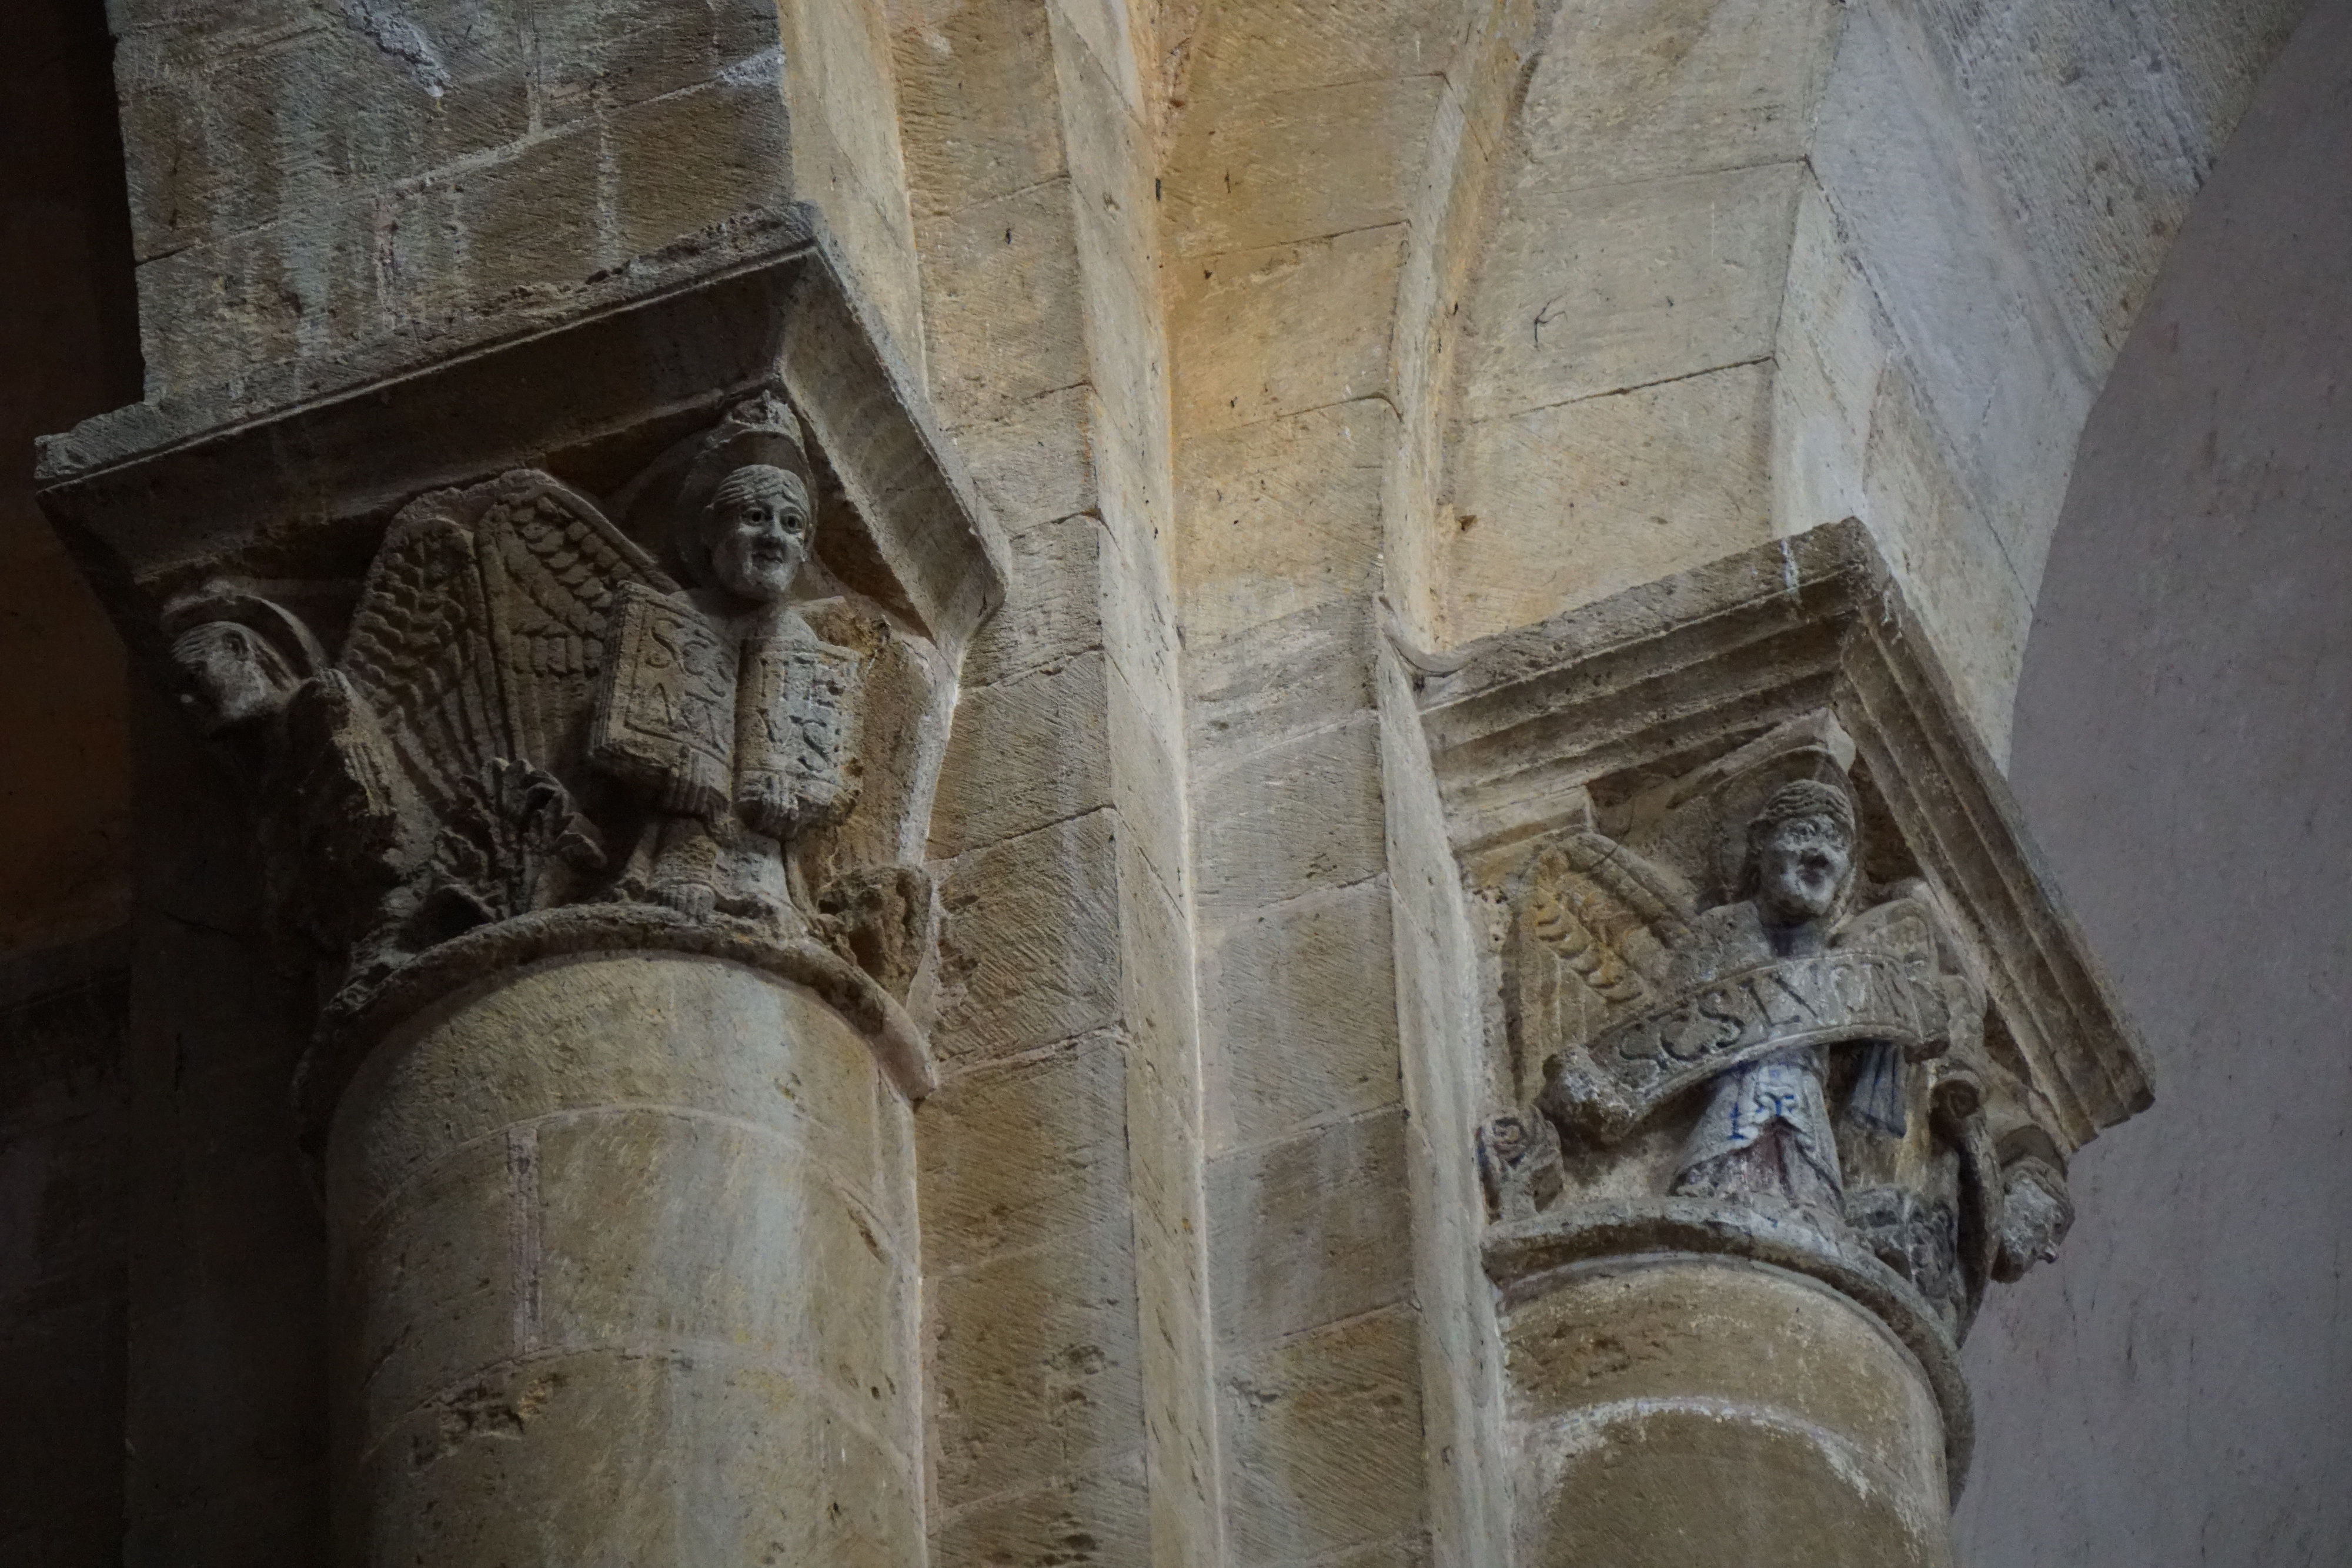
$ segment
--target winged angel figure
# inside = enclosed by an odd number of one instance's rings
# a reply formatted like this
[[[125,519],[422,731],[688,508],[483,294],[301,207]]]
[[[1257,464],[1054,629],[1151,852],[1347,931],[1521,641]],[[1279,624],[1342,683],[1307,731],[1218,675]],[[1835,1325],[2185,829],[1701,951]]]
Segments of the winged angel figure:
[[[1671,1191],[1728,1197],[1771,1197],[1827,1218],[1843,1218],[1846,1184],[1827,1091],[1829,1051],[1856,1045],[1865,1051],[1849,1112],[1896,1136],[1906,1128],[1906,1065],[1940,1052],[1950,1021],[1930,911],[1914,899],[1897,898],[1847,917],[1855,871],[1856,820],[1853,799],[1838,785],[1804,778],[1774,789],[1747,824],[1745,862],[1734,900],[1703,911],[1681,877],[1596,832],[1576,833],[1540,852],[1527,871],[1520,903],[1523,938],[1553,952],[1607,1007],[1605,1026],[1550,1056],[1541,1106],[1564,1127],[1604,1143],[1622,1137],[1669,1103],[1694,1094],[1702,1103],[1675,1166]]]
[[[656,901],[695,917],[730,914],[799,936],[808,903],[782,851],[794,834],[840,822],[857,796],[850,732],[861,654],[816,635],[810,605],[786,601],[812,541],[810,488],[793,465],[737,461],[706,476],[672,538],[682,583],[587,497],[541,471],[517,470],[484,485],[424,496],[398,514],[367,574],[341,654],[330,664],[303,622],[265,598],[215,587],[175,603],[165,618],[194,706],[284,809],[271,813],[304,874],[272,874],[299,923],[362,974],[474,926],[588,896]],[[753,410],[772,435],[770,456],[798,451],[788,411]],[[619,823],[629,842],[609,843],[597,822]]]
[[[1487,1173],[1502,1218],[1529,1219],[1565,1190],[1551,1127],[1581,1155],[1619,1145],[1670,1110],[1691,1117],[1664,1183],[1670,1194],[1789,1205],[1830,1231],[1850,1231],[1923,1291],[1956,1333],[1964,1333],[1988,1278],[2011,1279],[2052,1253],[2072,1219],[2059,1154],[2021,1109],[2028,1094],[1984,1050],[1985,998],[1935,896],[1915,881],[1856,909],[1858,822],[1854,800],[1843,779],[1799,778],[1770,789],[1726,845],[1738,866],[1727,900],[1707,908],[1680,873],[1597,831],[1572,831],[1552,839],[1523,863],[1514,883],[1517,1030],[1545,1057],[1540,1120],[1504,1117],[1485,1133]]]

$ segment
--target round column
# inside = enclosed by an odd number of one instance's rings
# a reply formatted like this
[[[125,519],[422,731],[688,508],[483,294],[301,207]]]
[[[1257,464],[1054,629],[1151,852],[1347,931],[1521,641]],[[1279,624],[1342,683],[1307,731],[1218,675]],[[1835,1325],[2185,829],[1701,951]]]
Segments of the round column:
[[[1957,1364],[1927,1310],[1892,1272],[1828,1239],[1746,1216],[1706,1217],[1690,1204],[1668,1203],[1626,1218],[1633,1223],[1526,1236],[1514,1262],[1538,1265],[1504,1282],[1501,1324],[1508,1387],[1505,1448],[1512,1470],[1516,1562],[1523,1568],[1949,1568],[1950,1474],[1965,1462],[1967,1415]],[[1657,1249],[1608,1251],[1591,1244],[1628,1239],[1641,1228]]]
[[[370,1051],[336,1103],[324,1157],[335,1288],[335,1560],[340,1568],[653,1568],[817,1563],[900,1567],[919,1561],[922,1540],[911,1117],[866,1040],[811,989],[722,957],[651,950],[549,957],[477,983],[398,1026]]]

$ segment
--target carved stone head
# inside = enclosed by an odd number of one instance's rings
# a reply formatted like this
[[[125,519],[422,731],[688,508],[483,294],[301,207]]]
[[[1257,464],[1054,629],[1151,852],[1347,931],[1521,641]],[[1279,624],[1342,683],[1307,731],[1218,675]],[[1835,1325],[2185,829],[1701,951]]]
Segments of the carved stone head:
[[[1780,787],[1765,801],[1748,825],[1748,880],[1754,896],[1770,919],[1790,925],[1819,920],[1833,913],[1844,894],[1853,869],[1856,833],[1854,807],[1844,790],[1817,780],[1801,779]]]
[[[268,601],[223,584],[211,584],[166,606],[163,629],[172,636],[171,657],[183,679],[182,701],[194,711],[207,734],[217,737],[252,730],[259,721],[282,712],[300,684],[324,663],[314,638],[289,612]]]
[[[750,464],[735,468],[719,484],[679,549],[690,576],[751,603],[767,604],[782,601],[811,551],[813,509],[805,484],[792,471],[767,464]]]

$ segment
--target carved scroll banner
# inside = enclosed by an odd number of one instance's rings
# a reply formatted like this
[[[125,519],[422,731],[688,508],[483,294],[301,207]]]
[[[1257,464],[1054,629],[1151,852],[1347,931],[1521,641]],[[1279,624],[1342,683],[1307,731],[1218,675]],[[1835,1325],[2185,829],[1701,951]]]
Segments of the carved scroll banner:
[[[1727,1071],[1784,1050],[1866,1041],[1895,1043],[1915,1058],[1931,1053],[1948,1028],[1944,993],[1934,977],[1914,973],[1906,958],[1869,948],[1853,948],[1761,966],[1725,977],[1611,1027],[1581,1049],[1563,1051],[1551,1061],[1546,1108],[1604,1139],[1620,1138],[1680,1093]]]

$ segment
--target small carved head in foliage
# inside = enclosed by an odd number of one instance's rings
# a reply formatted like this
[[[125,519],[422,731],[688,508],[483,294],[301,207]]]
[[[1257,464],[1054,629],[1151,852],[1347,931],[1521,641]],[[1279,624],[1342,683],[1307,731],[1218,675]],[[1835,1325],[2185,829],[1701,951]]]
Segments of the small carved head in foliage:
[[[180,598],[166,608],[163,624],[173,639],[169,653],[182,678],[182,701],[194,712],[209,736],[247,730],[283,711],[297,687],[325,663],[307,628],[279,606],[219,583]]]

